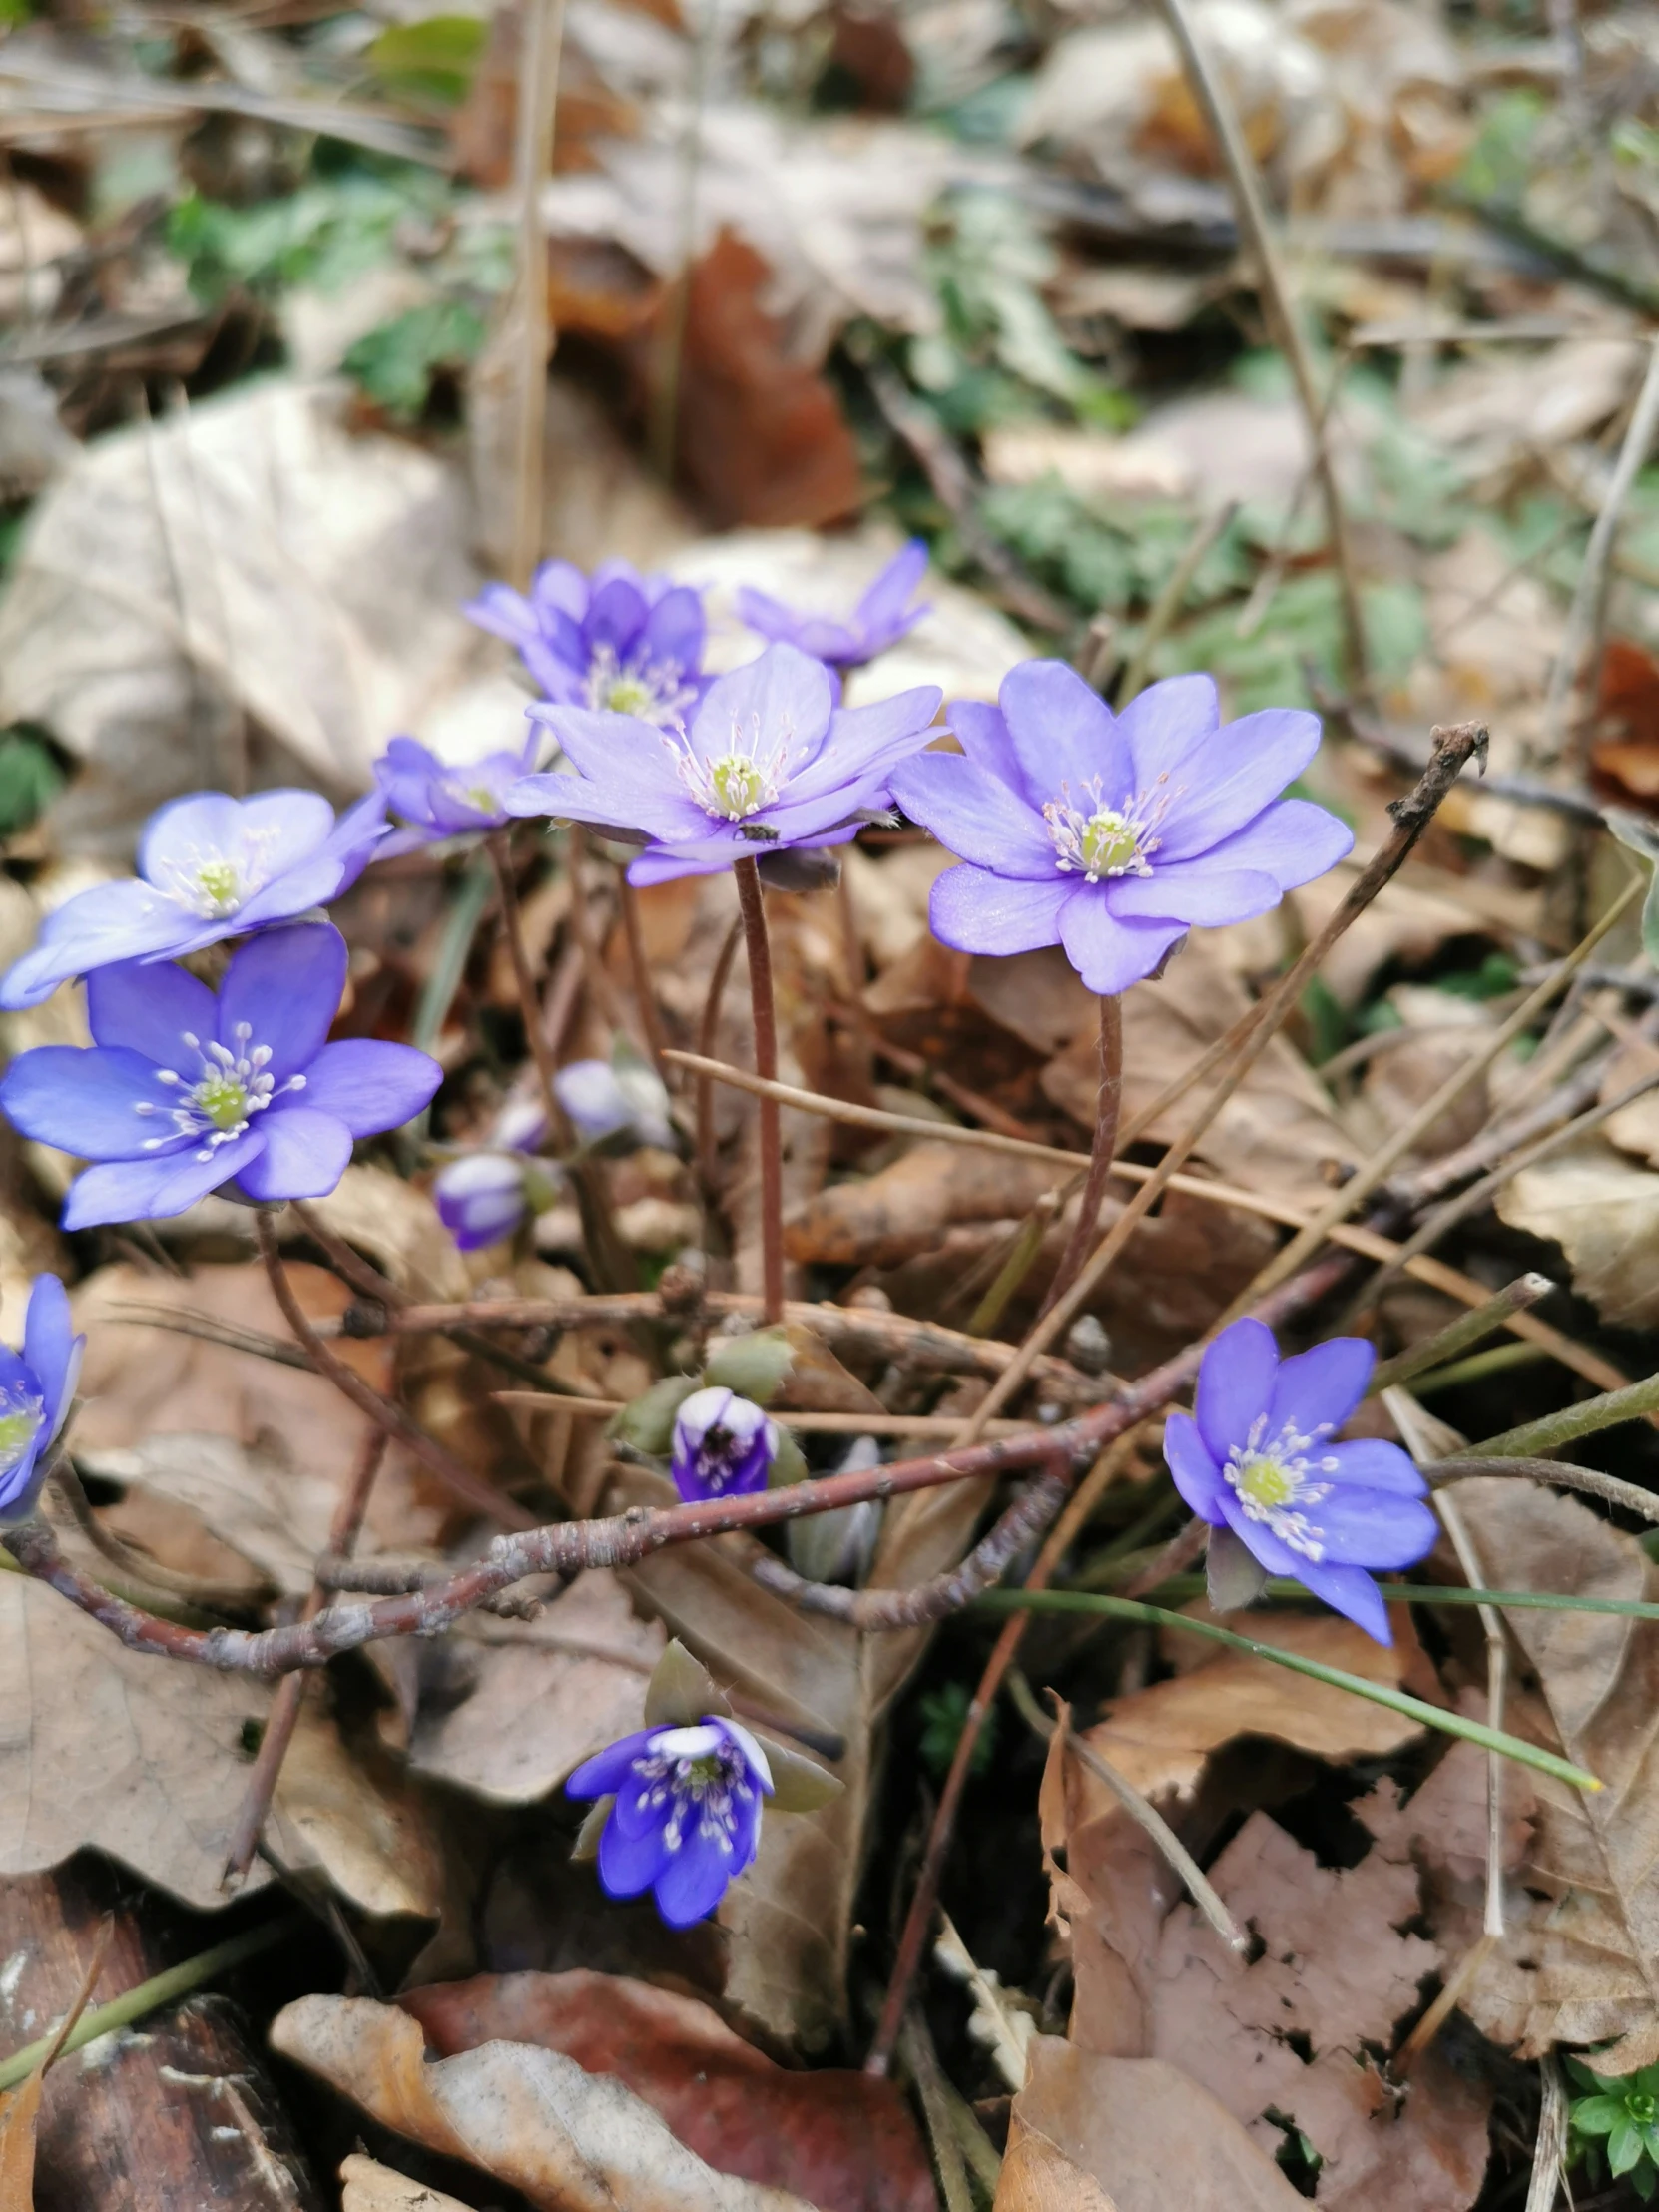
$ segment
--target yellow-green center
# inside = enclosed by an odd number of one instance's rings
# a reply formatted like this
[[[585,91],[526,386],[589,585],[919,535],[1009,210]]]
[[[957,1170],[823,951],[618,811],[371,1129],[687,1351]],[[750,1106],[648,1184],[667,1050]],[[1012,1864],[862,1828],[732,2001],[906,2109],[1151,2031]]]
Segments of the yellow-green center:
[[[639,717],[656,704],[656,697],[651,687],[636,674],[622,672],[604,687],[600,705],[611,711]]]
[[[239,872],[234,862],[221,858],[201,861],[196,870],[197,885],[203,898],[219,913],[228,913],[235,910],[240,901],[240,881]]]
[[[219,1130],[228,1132],[240,1129],[249,1118],[249,1094],[243,1083],[234,1074],[214,1073],[205,1077],[191,1095],[191,1102],[197,1113]]]
[[[1081,865],[1091,878],[1127,872],[1139,855],[1139,839],[1135,826],[1116,810],[1102,809],[1089,818],[1082,827],[1079,841]]]
[[[1298,1492],[1299,1484],[1296,1476],[1276,1456],[1248,1450],[1237,1461],[1236,1489],[1243,1498],[1264,1508],[1274,1509],[1286,1506]]]
[[[768,796],[767,779],[754,760],[747,755],[735,752],[709,763],[708,781],[715,811],[734,821],[746,818],[764,804]]]
[[[19,1411],[0,1417],[0,1468],[9,1469],[23,1456],[33,1438],[40,1415],[31,1411]]]

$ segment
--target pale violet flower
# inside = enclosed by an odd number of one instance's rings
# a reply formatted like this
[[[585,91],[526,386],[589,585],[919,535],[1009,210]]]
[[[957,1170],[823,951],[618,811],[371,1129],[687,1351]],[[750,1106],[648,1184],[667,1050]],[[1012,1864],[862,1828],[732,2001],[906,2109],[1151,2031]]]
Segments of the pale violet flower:
[[[550,702],[628,715],[652,725],[677,728],[700,697],[706,681],[700,672],[708,625],[700,592],[661,576],[644,576],[623,560],[608,562],[588,576],[567,561],[553,560],[539,566],[527,595],[492,582],[466,610],[474,622],[514,645],[533,680]]]
[[[579,1766],[566,1782],[567,1793],[581,1800],[614,1797],[598,1845],[598,1871],[603,1887],[612,1898],[628,1899],[652,1890],[661,1918],[672,1928],[690,1927],[716,1909],[730,1884],[753,1863],[759,1845],[764,1801],[775,1789],[771,1764],[761,1744],[735,1720],[711,1715],[693,1723],[638,1730]]]
[[[912,600],[927,568],[928,554],[924,541],[912,540],[889,561],[845,621],[795,609],[752,587],[741,587],[736,596],[738,614],[749,627],[774,642],[786,642],[840,672],[865,665],[903,638],[929,611],[927,604]]]

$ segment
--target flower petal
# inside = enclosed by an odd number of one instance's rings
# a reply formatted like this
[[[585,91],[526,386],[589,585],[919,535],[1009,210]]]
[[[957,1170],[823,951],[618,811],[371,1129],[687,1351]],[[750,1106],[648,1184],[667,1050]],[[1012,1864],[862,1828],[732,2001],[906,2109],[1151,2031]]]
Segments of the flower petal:
[[[99,969],[87,977],[88,1022],[97,1045],[130,1049],[161,1068],[195,1071],[196,1053],[185,1041],[187,1033],[205,1042],[217,1034],[217,1003],[209,988],[178,965],[130,960]],[[152,1080],[147,1096],[159,1096]]]
[[[325,844],[335,827],[334,809],[316,793],[301,789],[280,789],[258,794],[240,804],[239,840],[253,846],[257,859],[258,879],[266,883],[292,867]]]
[[[1184,1413],[1171,1413],[1165,1421],[1164,1454],[1179,1494],[1198,1516],[1213,1526],[1225,1521],[1219,1496],[1225,1486],[1218,1466],[1206,1448],[1195,1420]]]
[[[913,688],[861,708],[833,710],[830,720],[827,742],[812,763],[789,781],[782,796],[792,806],[836,790],[851,787],[917,753],[938,734],[933,726],[943,695],[934,685]]]
[[[638,583],[629,576],[614,573],[601,582],[597,577],[583,626],[589,648],[607,646],[623,662],[631,656],[643,630],[650,606]]]
[[[971,761],[944,753],[921,752],[903,763],[891,774],[890,789],[897,804],[954,854],[1002,875],[1031,879],[1053,878],[1057,874],[1054,843],[1041,820],[1019,792]]]
[[[170,1093],[157,1082],[155,1069],[145,1057],[124,1048],[45,1046],[20,1054],[0,1079],[0,1107],[20,1132],[85,1160],[119,1160],[147,1158],[146,1139],[166,1138],[169,1151],[189,1142],[167,1117]],[[154,1107],[154,1113],[140,1113],[140,1105]]]
[[[1274,877],[1282,891],[1316,879],[1353,849],[1354,833],[1334,815],[1306,800],[1285,800],[1270,805],[1248,825],[1210,849],[1202,865],[1258,870]]]
[[[1024,780],[1005,719],[998,708],[978,700],[955,700],[950,703],[945,716],[946,725],[957,739],[967,760],[1007,784],[1022,803],[1034,805],[1025,791]]]
[[[1279,1363],[1274,1334],[1261,1322],[1247,1316],[1224,1329],[1203,1354],[1195,1398],[1196,1421],[1206,1446],[1218,1462],[1247,1443],[1253,1422],[1269,1408]]]
[[[1268,1409],[1270,1435],[1276,1435],[1289,1422],[1304,1436],[1333,1435],[1364,1397],[1376,1360],[1375,1347],[1361,1338],[1335,1338],[1282,1362]]]
[[[1171,947],[1186,933],[1185,922],[1128,916],[1120,919],[1112,912],[1103,885],[1074,887],[1061,915],[1060,933],[1067,955],[1089,989],[1101,995],[1116,995],[1156,970]]]
[[[753,662],[714,681],[695,714],[689,733],[693,750],[704,760],[716,760],[731,752],[738,741],[765,760],[779,746],[785,750],[785,777],[795,777],[819,754],[829,730],[832,701],[830,678],[822,665],[788,644],[772,644]]]
[[[624,1831],[613,1812],[602,1833],[598,1857],[599,1878],[608,1895],[617,1898],[629,1898],[640,1895],[653,1884],[667,1855],[662,1826],[654,1826],[641,1835],[631,1836]]]
[[[36,1430],[22,1456],[0,1479],[0,1524],[15,1525],[33,1514],[50,1465],[46,1450],[50,1440],[43,1422]]]
[[[705,1918],[719,1904],[737,1868],[713,1839],[705,1839],[690,1827],[679,1851],[668,1858],[655,1883],[656,1904],[664,1921],[672,1928],[686,1928]]]
[[[1208,850],[1255,820],[1310,763],[1318,749],[1322,732],[1319,717],[1299,709],[1266,709],[1225,725],[1187,765],[1187,787],[1164,821],[1162,852],[1166,861],[1192,857]]]
[[[707,621],[701,593],[688,586],[676,586],[665,592],[652,609],[645,625],[641,646],[648,663],[655,665],[670,663],[682,671],[695,670],[700,664],[706,640]]]
[[[335,1118],[355,1137],[365,1137],[404,1126],[425,1108],[442,1082],[440,1063],[413,1047],[374,1039],[344,1039],[324,1044],[306,1069],[304,1090],[292,1095],[306,1107]],[[287,1110],[285,1101],[272,1111],[278,1114]]]
[[[240,856],[243,848],[243,806],[237,800],[219,792],[197,792],[163,805],[150,819],[140,838],[137,853],[138,873],[152,883],[164,886],[175,876],[194,882],[199,864],[212,858]],[[333,818],[328,803],[315,794],[308,796],[324,815],[315,840],[326,834]]]
[[[45,1413],[45,1431],[48,1436],[56,1433],[73,1395],[85,1339],[75,1333],[68,1295],[58,1277],[42,1273],[32,1284],[25,1319],[23,1357],[41,1389]]]
[[[662,730],[638,718],[616,712],[568,706],[531,708],[531,719],[552,731],[568,761],[583,775],[599,784],[626,789],[638,778],[647,787],[661,787],[675,793],[683,788],[673,750]]]
[[[892,557],[857,602],[854,621],[867,632],[888,632],[901,618],[908,629],[926,611],[920,608],[907,611],[907,604],[926,573],[930,553],[924,539],[912,539]]]
[[[343,1122],[308,1105],[289,1105],[285,1100],[259,1118],[258,1127],[264,1143],[261,1153],[239,1172],[238,1180],[246,1195],[261,1202],[325,1196],[334,1190],[350,1161],[353,1137]]]
[[[564,1786],[567,1794],[578,1799],[592,1799],[617,1792],[628,1778],[633,1762],[640,1754],[653,1730],[645,1729],[628,1735],[580,1764],[567,1778]]]
[[[0,984],[0,1008],[19,1010],[42,1004],[63,982],[111,963],[174,951],[189,941],[197,926],[195,918],[142,883],[127,881],[96,886],[65,902],[43,925],[36,945],[9,968]]]
[[[256,1128],[203,1159],[197,1151],[88,1167],[71,1188],[60,1219],[66,1230],[176,1216],[247,1168],[263,1148],[264,1138]]]
[[[1061,796],[1063,785],[1070,788],[1074,804],[1081,805],[1097,779],[1104,804],[1121,805],[1132,795],[1133,761],[1109,708],[1071,667],[1056,660],[1030,660],[1016,666],[1002,682],[999,701],[1028,796],[1037,808]]]
[[[507,789],[503,808],[510,817],[573,821],[656,837],[684,831],[687,822],[706,820],[684,796],[673,799],[641,782],[625,788],[575,775],[548,772],[522,777]]]
[[[1338,1482],[1325,1498],[1307,1508],[1308,1517],[1318,1530],[1327,1564],[1362,1566],[1373,1572],[1412,1565],[1434,1547],[1440,1527],[1433,1509],[1421,1499],[1402,1496],[1393,1490],[1371,1490]]]
[[[1317,1565],[1303,1561],[1292,1571],[1315,1596],[1354,1622],[1382,1646],[1392,1646],[1392,1636],[1384,1599],[1372,1577],[1360,1567],[1325,1563]]]
[[[1220,717],[1216,686],[1210,676],[1194,674],[1170,678],[1148,686],[1117,716],[1119,731],[1131,750],[1136,791],[1147,792],[1163,778],[1179,784],[1176,772],[1191,751],[1219,729]]]
[[[339,1008],[348,959],[345,940],[330,923],[299,924],[259,935],[240,948],[229,964],[220,992],[218,1023],[219,1042],[239,1057],[247,1042],[270,1049],[268,1069],[279,1087],[289,1075],[304,1070],[319,1051]],[[237,1034],[246,1023],[246,1038]]]
[[[1407,1453],[1395,1444],[1382,1439],[1362,1439],[1329,1445],[1324,1456],[1338,1460],[1337,1480],[1373,1490],[1385,1491],[1408,1497],[1422,1497],[1428,1493],[1428,1484]]]
[[[1280,886],[1272,874],[1213,865],[1210,855],[1200,859],[1154,867],[1152,875],[1108,878],[1102,886],[1114,917],[1177,920],[1192,925],[1223,926],[1269,911],[1282,897]]]
[[[941,942],[958,950],[1003,955],[1040,948],[1059,941],[1062,913],[1075,888],[1060,876],[1045,882],[1005,878],[970,864],[948,868],[935,879],[930,896],[929,914],[933,933]]]

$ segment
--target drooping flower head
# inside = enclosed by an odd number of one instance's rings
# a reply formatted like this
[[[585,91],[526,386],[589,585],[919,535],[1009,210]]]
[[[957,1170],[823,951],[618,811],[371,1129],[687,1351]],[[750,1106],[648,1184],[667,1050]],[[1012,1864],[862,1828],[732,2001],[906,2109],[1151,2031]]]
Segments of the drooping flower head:
[[[499,828],[508,820],[504,801],[511,786],[534,767],[539,737],[533,730],[518,752],[499,751],[464,765],[446,764],[414,739],[395,737],[373,767],[386,809],[397,825],[378,850],[382,858],[440,840]]]
[[[326,1042],[340,1000],[348,960],[344,940],[330,924],[313,922],[260,934],[233,955],[218,996],[178,965],[129,961],[96,970],[87,981],[92,1047],[43,1046],[21,1054],[0,1078],[0,1108],[23,1134],[94,1163],[71,1187],[61,1218],[66,1229],[173,1216],[224,1184],[258,1202],[326,1195],[349,1164],[353,1140],[401,1126],[430,1102],[443,1073],[429,1055],[402,1044],[363,1039]]]
[[[58,1278],[44,1274],[33,1279],[27,1306],[21,1355],[0,1347],[0,1525],[12,1525],[32,1514],[50,1464],[51,1451],[72,1406],[86,1339],[74,1333],[67,1294]]]
[[[556,1096],[579,1139],[587,1146],[614,1148],[639,1144],[672,1151],[676,1143],[668,1092],[650,1063],[620,1046],[612,1060],[587,1059],[569,1063],[556,1072],[553,1085]]]
[[[288,921],[335,897],[355,881],[386,831],[383,801],[378,791],[335,822],[333,809],[316,793],[282,789],[242,802],[216,793],[195,794],[166,805],[150,820],[139,843],[139,878],[95,886],[70,899],[45,920],[36,946],[12,966],[0,983],[0,1006],[13,1010],[40,1004],[63,982],[117,962],[181,957],[226,938]]]
[[[1353,835],[1338,819],[1312,803],[1278,796],[1310,763],[1321,741],[1318,717],[1299,710],[1265,710],[1221,726],[1215,684],[1206,676],[1178,677],[1153,685],[1116,717],[1074,671],[1058,661],[1028,661],[1009,673],[996,708],[958,702],[949,718],[966,758],[932,754],[906,762],[893,776],[894,798],[965,863],[942,872],[931,893],[931,929],[944,944],[976,953],[1009,954],[1060,942],[1089,990],[1114,995],[1157,969],[1190,926],[1229,924],[1266,911],[1289,889],[1318,877],[1353,847]]]
[[[432,1195],[437,1211],[459,1250],[468,1251],[496,1243],[513,1234],[527,1217],[552,1205],[557,1194],[557,1165],[534,1157],[547,1135],[546,1115],[539,1101],[517,1099],[503,1107],[482,1148],[465,1153],[445,1165],[433,1180]]]
[[[752,629],[775,642],[787,642],[838,671],[863,666],[908,634],[929,610],[927,603],[912,603],[912,597],[926,571],[928,555],[924,541],[913,540],[894,556],[862,596],[846,622],[795,609],[752,587],[741,587],[735,598],[740,618]]]
[[[789,645],[773,645],[750,665],[713,682],[686,732],[666,731],[635,718],[559,706],[530,710],[552,730],[576,775],[546,774],[524,777],[508,800],[512,813],[584,822],[647,846],[629,867],[629,881],[643,886],[681,875],[718,872],[741,858],[763,859],[799,847],[821,848],[850,841],[863,820],[885,808],[895,766],[929,742],[940,693],[926,686],[856,710],[835,709],[827,669]]]
[[[671,1471],[681,1498],[696,1502],[764,1489],[780,1444],[776,1428],[761,1407],[724,1386],[710,1386],[694,1392],[680,1405],[673,1429]]]
[[[581,1800],[615,1795],[598,1847],[598,1870],[603,1887],[612,1898],[632,1898],[652,1889],[660,1915],[673,1928],[689,1927],[716,1909],[730,1883],[751,1865],[758,1849],[764,1800],[775,1793],[768,1753],[735,1719],[711,1715],[689,1724],[644,1729],[625,1738],[579,1767],[566,1782],[567,1793]]]
[[[1385,1607],[1372,1573],[1410,1565],[1432,1549],[1438,1530],[1422,1475],[1404,1451],[1386,1440],[1331,1441],[1364,1397],[1376,1355],[1365,1340],[1338,1337],[1281,1363],[1271,1330],[1247,1317],[1221,1333],[1203,1355],[1193,1416],[1172,1413],[1165,1424],[1165,1453],[1178,1490],[1197,1515],[1214,1527],[1232,1530],[1268,1574],[1294,1577],[1381,1642],[1391,1642]]]
[[[554,560],[539,566],[527,596],[492,582],[465,610],[476,624],[514,645],[529,674],[549,701],[593,710],[619,712],[660,728],[678,727],[701,695],[707,620],[700,592],[661,576],[643,576],[625,561],[608,562],[587,576],[569,562]]]

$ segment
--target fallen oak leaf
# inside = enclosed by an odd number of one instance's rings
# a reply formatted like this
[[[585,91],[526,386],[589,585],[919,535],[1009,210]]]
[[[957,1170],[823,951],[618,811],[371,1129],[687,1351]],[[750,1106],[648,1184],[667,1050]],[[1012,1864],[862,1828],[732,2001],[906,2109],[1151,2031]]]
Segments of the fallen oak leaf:
[[[910,2111],[892,2083],[846,2069],[796,2071],[780,2066],[734,2033],[708,2004],[631,1978],[584,1970],[493,1975],[406,1991],[396,2001],[422,2025],[429,2045],[444,2057],[497,2040],[560,2051],[591,2073],[614,2076],[654,2109],[685,2146],[719,2171],[794,2192],[826,2212],[931,2212],[934,2198],[927,2158]]]
[[[719,2174],[680,2142],[652,2109],[615,2078],[591,2074],[560,2052],[503,2040],[428,2063],[420,2023],[398,2008],[370,2000],[313,1995],[286,2005],[273,2024],[270,2041],[277,2052],[312,2072],[388,2127],[442,2154],[460,2158],[520,2192],[544,2212],[812,2212],[797,2195]]]
[[[341,2212],[471,2212],[457,2199],[424,2186],[363,2155],[356,2153],[346,2158],[338,2171],[342,2185]]]

